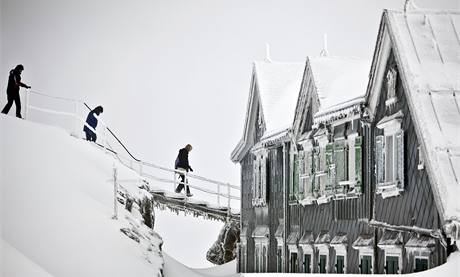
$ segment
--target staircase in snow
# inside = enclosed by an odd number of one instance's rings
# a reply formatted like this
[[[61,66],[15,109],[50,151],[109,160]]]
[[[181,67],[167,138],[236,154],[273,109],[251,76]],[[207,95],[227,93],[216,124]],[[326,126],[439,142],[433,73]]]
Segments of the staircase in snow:
[[[139,179],[121,180],[111,179],[112,183],[116,181],[118,189],[122,190],[127,188],[146,191],[153,197],[154,206],[160,209],[168,209],[177,213],[182,212],[207,219],[217,220],[226,222],[231,221],[239,221],[240,217],[239,209],[240,205],[240,188],[231,184],[213,180],[200,176],[156,165],[136,158],[104,122],[100,118],[96,132],[98,137],[98,142],[95,146],[118,161],[123,165],[137,172]],[[52,96],[29,89],[25,94],[25,110],[24,119],[44,124],[57,126],[63,128],[76,138],[82,138],[81,130],[90,107],[85,103],[78,100]],[[173,192],[175,188],[179,183],[179,174],[185,174],[188,185],[193,190],[194,196],[188,198],[185,194]],[[54,120],[48,120],[51,114]]]

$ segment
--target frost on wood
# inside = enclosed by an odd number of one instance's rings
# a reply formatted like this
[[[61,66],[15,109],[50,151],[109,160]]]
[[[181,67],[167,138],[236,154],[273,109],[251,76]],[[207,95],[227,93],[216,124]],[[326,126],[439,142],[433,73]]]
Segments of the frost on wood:
[[[207,253],[207,260],[214,264],[219,265],[229,262],[236,258],[237,244],[239,241],[240,232],[239,223],[234,222],[230,222],[225,224],[220,233],[216,242],[210,248]]]
[[[125,209],[121,212],[125,215],[120,219],[124,227],[120,228],[121,232],[128,237],[139,244],[142,249],[143,256],[148,263],[158,266],[160,270],[159,276],[163,276],[163,270],[162,270],[164,262],[163,260],[162,247],[163,242],[161,237],[153,230],[155,217],[154,218],[153,197],[142,188],[141,187],[137,193],[128,192],[128,190],[120,190],[118,194],[119,203],[124,205]]]

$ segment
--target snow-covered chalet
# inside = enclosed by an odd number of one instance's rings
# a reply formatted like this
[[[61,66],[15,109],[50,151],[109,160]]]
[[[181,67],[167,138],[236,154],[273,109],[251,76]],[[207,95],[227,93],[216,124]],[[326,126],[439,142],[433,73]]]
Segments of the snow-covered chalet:
[[[450,11],[408,10],[403,12],[384,10],[372,61],[329,56],[326,50],[318,57],[308,57],[304,63],[282,63],[269,60],[254,63],[243,136],[231,155],[232,161],[241,165],[241,226],[238,262],[240,272],[274,272],[400,274],[426,270],[444,263],[450,253],[456,249],[460,224],[460,207],[458,200],[460,189],[460,12]]]

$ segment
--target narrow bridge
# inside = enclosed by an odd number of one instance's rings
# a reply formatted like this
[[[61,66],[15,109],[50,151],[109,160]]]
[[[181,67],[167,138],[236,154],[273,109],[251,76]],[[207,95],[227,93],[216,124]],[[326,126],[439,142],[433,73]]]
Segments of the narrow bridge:
[[[197,175],[161,166],[136,158],[114,132],[99,118],[97,131],[85,124],[86,116],[91,109],[85,102],[73,99],[52,96],[47,94],[31,90],[26,90],[24,119],[44,124],[57,126],[63,128],[76,138],[82,138],[82,126],[86,125],[98,135],[98,142],[95,146],[118,161],[123,165],[137,172],[139,178],[133,179],[118,179],[116,168],[110,181],[114,183],[115,191],[123,193],[129,192],[134,193],[141,191],[148,192],[153,198],[154,206],[160,209],[168,209],[177,213],[182,212],[189,215],[227,222],[240,220],[239,208],[240,204],[240,188],[231,184],[210,179]],[[193,191],[195,196],[189,197],[185,194],[173,192],[180,182],[179,174],[183,174],[187,177],[185,182]],[[51,114],[54,120],[49,120]]]

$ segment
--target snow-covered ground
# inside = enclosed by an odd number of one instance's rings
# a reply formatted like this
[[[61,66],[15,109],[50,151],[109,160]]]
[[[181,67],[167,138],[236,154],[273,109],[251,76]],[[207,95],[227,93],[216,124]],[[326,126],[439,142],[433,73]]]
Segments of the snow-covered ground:
[[[58,128],[29,122],[0,114],[0,213],[1,234],[0,247],[0,276],[4,277],[53,276],[57,277],[86,276],[158,276],[163,267],[165,276],[211,276],[204,271],[196,271],[185,266],[166,255],[165,260],[160,250],[162,240],[159,235],[140,224],[139,213],[129,213],[119,204],[118,209],[118,220],[112,219],[113,211],[113,186],[111,181],[114,165],[118,170],[118,179],[138,178],[136,173],[114,161],[112,157],[106,154],[91,143],[69,136],[67,132]],[[123,234],[119,228],[129,228],[139,232],[140,241],[136,242]],[[230,271],[219,268],[209,270],[227,276],[235,272],[236,266],[226,267]],[[201,219],[196,220],[198,226]]]

